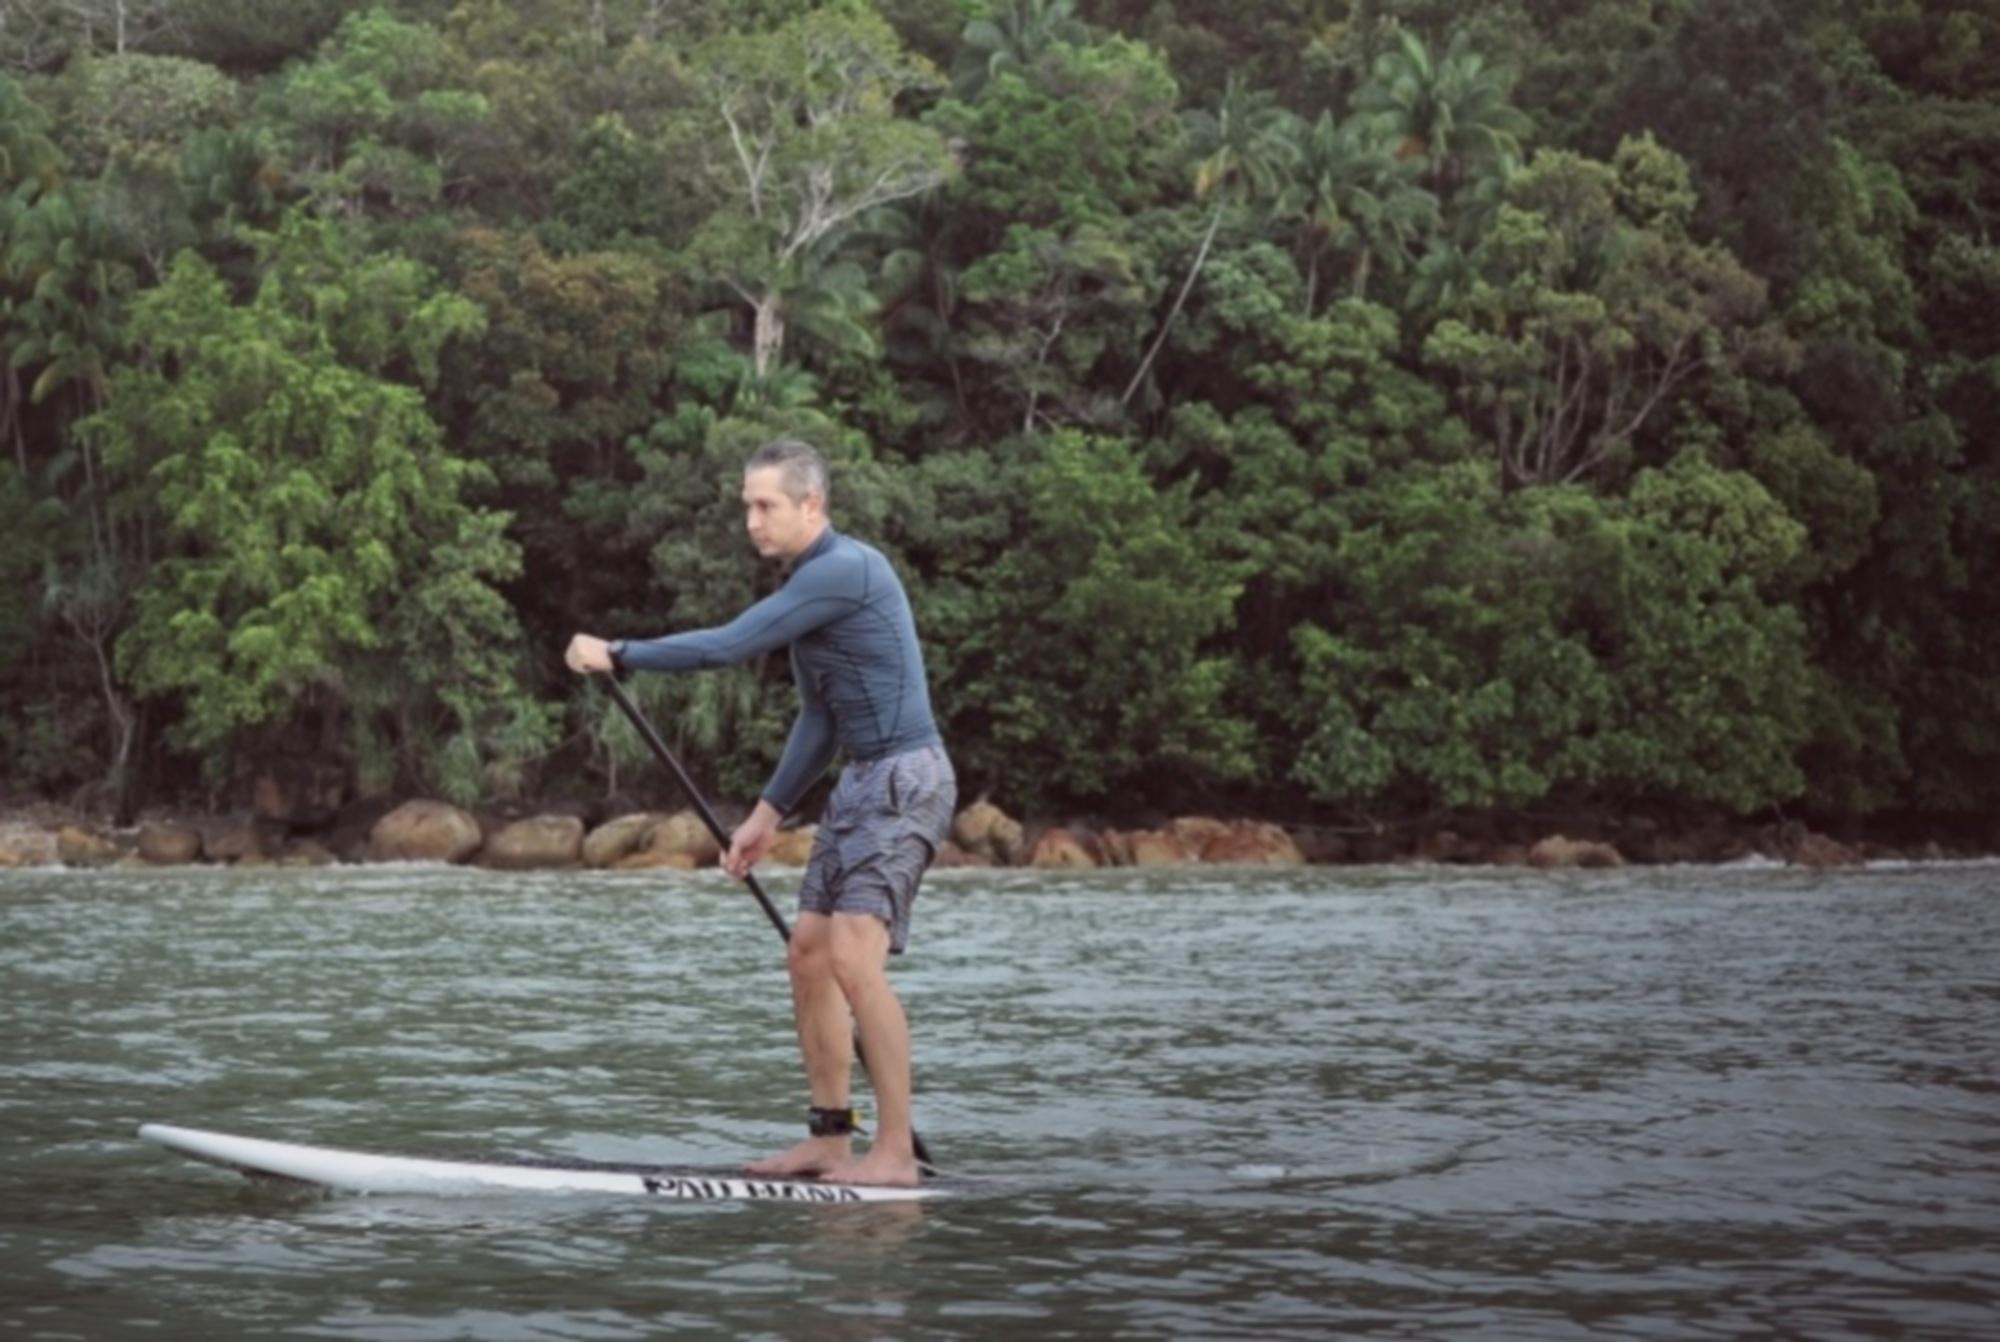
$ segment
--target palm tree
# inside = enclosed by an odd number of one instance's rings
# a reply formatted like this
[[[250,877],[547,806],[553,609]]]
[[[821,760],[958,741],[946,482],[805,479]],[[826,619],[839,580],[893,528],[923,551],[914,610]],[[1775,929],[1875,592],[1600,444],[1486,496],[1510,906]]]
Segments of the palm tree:
[[[1212,202],[1209,221],[1184,281],[1150,348],[1118,401],[1126,406],[1144,381],[1207,258],[1226,208],[1233,203],[1278,195],[1296,155],[1295,116],[1278,106],[1273,93],[1249,90],[1238,76],[1231,76],[1216,111],[1195,110],[1183,115],[1195,159],[1193,177],[1194,199]]]
[[[962,31],[960,51],[954,64],[953,89],[961,98],[971,100],[995,74],[1005,69],[1032,65],[1046,51],[1057,44],[1084,45],[1090,40],[1087,27],[1076,15],[1075,0],[997,0],[987,16],[970,20]]]
[[[1306,311],[1309,316],[1317,305],[1320,261],[1328,252],[1352,256],[1350,295],[1365,298],[1373,265],[1379,260],[1393,273],[1401,273],[1411,259],[1413,244],[1439,225],[1438,199],[1418,184],[1422,165],[1396,156],[1392,144],[1365,120],[1357,118],[1339,125],[1324,111],[1317,121],[1301,128],[1294,190],[1302,199],[1304,219],[1301,242],[1307,273]]]
[[[1398,141],[1398,156],[1420,160],[1425,166],[1424,185],[1447,204],[1478,164],[1520,152],[1520,138],[1530,127],[1529,119],[1510,103],[1512,75],[1488,64],[1460,29],[1440,53],[1434,53],[1418,35],[1404,30],[1398,46],[1379,57],[1372,78],[1355,93],[1354,109]]]

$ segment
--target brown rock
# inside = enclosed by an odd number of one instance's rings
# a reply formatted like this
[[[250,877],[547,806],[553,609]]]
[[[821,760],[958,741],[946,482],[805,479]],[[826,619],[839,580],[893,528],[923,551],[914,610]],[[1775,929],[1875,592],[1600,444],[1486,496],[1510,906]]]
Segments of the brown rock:
[[[801,867],[806,865],[810,857],[816,832],[816,826],[804,826],[799,828],[780,830],[766,854],[765,860],[775,865],[790,867]]]
[[[515,821],[505,826],[487,840],[479,855],[481,865],[503,870],[542,870],[575,867],[580,860],[584,831],[582,819],[571,816],[539,815]]]
[[[1862,861],[1860,853],[1824,835],[1808,831],[1792,847],[1785,857],[1789,863],[1815,870],[1822,870],[1860,865]]]
[[[639,812],[619,816],[591,830],[584,840],[581,849],[581,856],[585,865],[594,868],[608,868],[638,849],[649,831],[661,818],[653,813]]]
[[[338,861],[336,854],[324,844],[312,839],[302,839],[293,844],[287,850],[280,864],[289,867],[314,867],[332,865]]]
[[[0,826],[0,865],[22,867],[55,865],[59,860],[57,833],[35,825],[11,822]]]
[[[1070,829],[1054,825],[1039,836],[1030,851],[1026,865],[1042,869],[1094,869],[1098,863],[1084,843]]]
[[[1588,868],[1592,869],[1617,868],[1625,865],[1623,858],[1611,844],[1587,840],[1573,840],[1561,835],[1552,835],[1537,841],[1527,852],[1528,865],[1546,869]]]
[[[1210,838],[1200,851],[1203,863],[1231,865],[1304,866],[1306,859],[1288,833],[1279,826],[1263,822],[1239,821]]]
[[[239,864],[247,859],[264,855],[261,840],[254,822],[239,818],[223,821],[204,835],[203,853],[211,862]]]
[[[614,870],[672,869],[690,871],[696,869],[697,864],[691,855],[684,852],[642,849],[620,859],[612,865]]]
[[[960,812],[954,819],[950,838],[971,855],[993,864],[1012,865],[1022,860],[1025,835],[1022,825],[983,797]]]
[[[1165,827],[1165,831],[1180,841],[1191,854],[1201,855],[1208,843],[1229,830],[1229,825],[1211,817],[1195,816],[1174,818]]]
[[[1127,836],[1130,866],[1152,868],[1183,865],[1193,861],[1194,857],[1178,837],[1167,831],[1138,831]]]
[[[952,840],[948,839],[940,844],[932,864],[934,868],[945,869],[972,867],[982,867],[992,865],[989,861],[969,852]]]
[[[195,828],[185,825],[153,822],[142,825],[138,837],[138,853],[145,861],[158,865],[181,865],[197,861],[201,856],[203,847],[202,836]]]
[[[80,868],[93,868],[109,866],[121,856],[118,846],[102,836],[73,825],[66,825],[57,834],[56,845],[59,858],[64,866]]]
[[[418,861],[459,863],[467,860],[480,849],[481,835],[478,823],[472,815],[462,809],[440,801],[418,800],[404,803],[382,817],[372,828],[367,851],[370,861]]]
[[[1106,829],[1096,836],[1096,851],[1104,866],[1132,866],[1132,846],[1133,832]]]
[[[666,854],[678,853],[687,855],[693,868],[712,864],[720,857],[721,847],[699,817],[692,810],[684,810],[657,820],[648,832],[641,845],[644,850]]]

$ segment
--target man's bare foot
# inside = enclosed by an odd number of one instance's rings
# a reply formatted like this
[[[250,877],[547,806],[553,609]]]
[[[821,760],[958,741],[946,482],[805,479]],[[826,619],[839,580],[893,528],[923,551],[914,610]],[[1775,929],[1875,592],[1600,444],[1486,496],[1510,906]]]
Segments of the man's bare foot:
[[[746,1173],[768,1177],[804,1177],[821,1175],[849,1160],[850,1140],[845,1136],[821,1137],[809,1137],[783,1152],[745,1165]]]
[[[823,1182],[885,1186],[914,1187],[920,1182],[920,1170],[912,1154],[883,1148],[879,1142],[864,1155],[841,1162],[820,1176]]]

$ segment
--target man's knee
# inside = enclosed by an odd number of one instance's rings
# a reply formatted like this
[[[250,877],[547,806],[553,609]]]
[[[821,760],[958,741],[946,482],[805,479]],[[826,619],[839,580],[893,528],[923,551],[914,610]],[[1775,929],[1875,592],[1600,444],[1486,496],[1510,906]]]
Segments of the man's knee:
[[[832,972],[832,954],[830,920],[827,915],[808,913],[801,916],[788,944],[787,961],[789,970],[794,980],[809,981],[824,978]]]
[[[857,989],[873,984],[882,978],[889,945],[889,931],[884,923],[873,915],[837,914],[832,917],[827,942],[827,957],[832,975],[850,998]]]

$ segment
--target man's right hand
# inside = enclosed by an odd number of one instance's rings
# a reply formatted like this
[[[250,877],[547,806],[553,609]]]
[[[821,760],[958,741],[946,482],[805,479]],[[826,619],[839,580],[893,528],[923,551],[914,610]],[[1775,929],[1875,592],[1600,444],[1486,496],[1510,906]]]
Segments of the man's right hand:
[[[579,633],[574,635],[566,651],[565,662],[571,670],[579,674],[593,674],[608,673],[614,670],[610,656],[608,641],[585,634]]]

